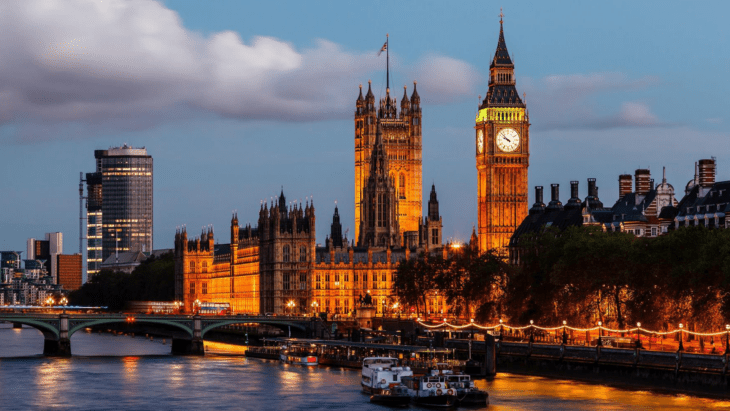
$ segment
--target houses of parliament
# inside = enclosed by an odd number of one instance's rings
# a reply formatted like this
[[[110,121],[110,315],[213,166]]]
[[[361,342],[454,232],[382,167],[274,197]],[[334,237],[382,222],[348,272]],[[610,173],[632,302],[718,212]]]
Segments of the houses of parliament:
[[[426,206],[422,206],[422,111],[416,81],[410,95],[405,87],[399,103],[387,87],[385,96],[376,102],[370,81],[364,96],[361,84],[354,111],[355,167],[355,239],[343,237],[338,207],[334,208],[325,245],[316,244],[316,214],[314,201],[288,206],[283,189],[278,199],[261,205],[256,226],[240,226],[237,214],[232,215],[229,239],[217,242],[212,228],[204,229],[200,236],[191,238],[184,227],[177,230],[175,236],[175,297],[188,312],[195,311],[195,304],[206,302],[228,302],[234,313],[317,313],[350,314],[365,294],[370,294],[377,313],[393,312],[397,306],[392,293],[394,275],[400,262],[421,255],[448,254],[449,248],[442,240],[442,222],[435,185],[431,186]],[[526,109],[515,88],[514,67],[507,51],[501,21],[498,46],[490,67],[489,90],[479,109],[475,127],[480,250],[500,249],[507,245],[511,234],[527,213],[527,182],[529,123]],[[446,312],[445,302],[436,295],[427,299],[426,311],[434,313]]]

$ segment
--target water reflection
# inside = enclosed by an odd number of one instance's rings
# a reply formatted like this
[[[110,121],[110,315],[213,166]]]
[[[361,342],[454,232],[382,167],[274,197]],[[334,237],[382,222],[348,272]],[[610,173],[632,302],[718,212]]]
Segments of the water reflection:
[[[76,409],[253,409],[283,411],[304,409],[313,410],[345,409],[382,411],[386,408],[368,403],[368,396],[360,394],[359,371],[322,366],[308,367],[281,364],[277,361],[245,358],[238,352],[233,355],[224,355],[224,347],[219,345],[204,358],[169,356],[169,346],[140,337],[116,337],[104,334],[79,333],[73,337],[72,347],[76,356],[69,359],[48,359],[36,354],[42,352],[43,336],[34,329],[13,330],[0,328],[0,355],[27,356],[22,358],[4,358],[0,360],[0,409],[45,409],[49,408]],[[493,380],[476,380],[477,386],[490,392],[490,410],[621,410],[630,409],[687,411],[705,409],[730,410],[730,402],[642,389],[634,390],[574,381],[501,373]],[[34,348],[27,348],[26,344],[39,344]],[[98,353],[79,356],[79,352]]]

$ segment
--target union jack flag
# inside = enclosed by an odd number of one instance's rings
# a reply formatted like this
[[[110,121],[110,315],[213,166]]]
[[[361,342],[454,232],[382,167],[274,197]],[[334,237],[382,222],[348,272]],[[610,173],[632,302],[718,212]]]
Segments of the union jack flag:
[[[382,53],[382,52],[387,50],[388,42],[386,41],[380,50],[379,49],[378,56]]]

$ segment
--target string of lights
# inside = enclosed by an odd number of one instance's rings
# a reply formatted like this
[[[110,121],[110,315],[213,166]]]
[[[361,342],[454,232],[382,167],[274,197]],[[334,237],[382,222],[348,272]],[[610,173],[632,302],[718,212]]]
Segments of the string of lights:
[[[500,320],[500,324],[490,325],[481,325],[473,322],[473,319],[469,324],[459,325],[448,323],[445,318],[443,322],[435,324],[428,324],[418,318],[416,323],[428,329],[447,328],[458,330],[477,328],[483,330],[495,330],[500,328],[507,330],[522,331],[532,329],[549,332],[553,332],[565,329],[577,332],[595,332],[600,330],[612,333],[627,333],[631,334],[636,333],[648,334],[658,336],[664,336],[679,333],[685,333],[689,335],[704,337],[724,336],[730,333],[730,325],[726,325],[726,331],[710,332],[697,332],[684,329],[683,324],[679,324],[679,328],[668,331],[656,331],[642,328],[638,322],[637,327],[624,329],[616,329],[605,327],[599,322],[597,326],[589,328],[580,328],[568,326],[565,321],[562,326],[544,327],[532,324],[524,326],[512,326],[504,323]]]

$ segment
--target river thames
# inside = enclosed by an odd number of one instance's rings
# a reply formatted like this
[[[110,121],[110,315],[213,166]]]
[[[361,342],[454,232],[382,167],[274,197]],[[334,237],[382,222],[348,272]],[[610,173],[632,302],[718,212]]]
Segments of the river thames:
[[[61,359],[42,357],[43,339],[41,332],[31,328],[12,329],[9,324],[0,324],[0,410],[54,409],[111,410],[221,409],[260,410],[384,410],[382,406],[369,404],[368,399],[359,389],[359,370],[319,367],[308,368],[281,364],[275,361],[244,358],[239,348],[215,343],[206,344],[206,357],[171,357],[169,342],[129,336],[79,332],[72,337],[72,350],[74,357]],[[490,393],[490,410],[681,410],[730,409],[730,402],[681,394],[619,388],[599,384],[499,373],[493,381],[478,380],[476,384]]]

